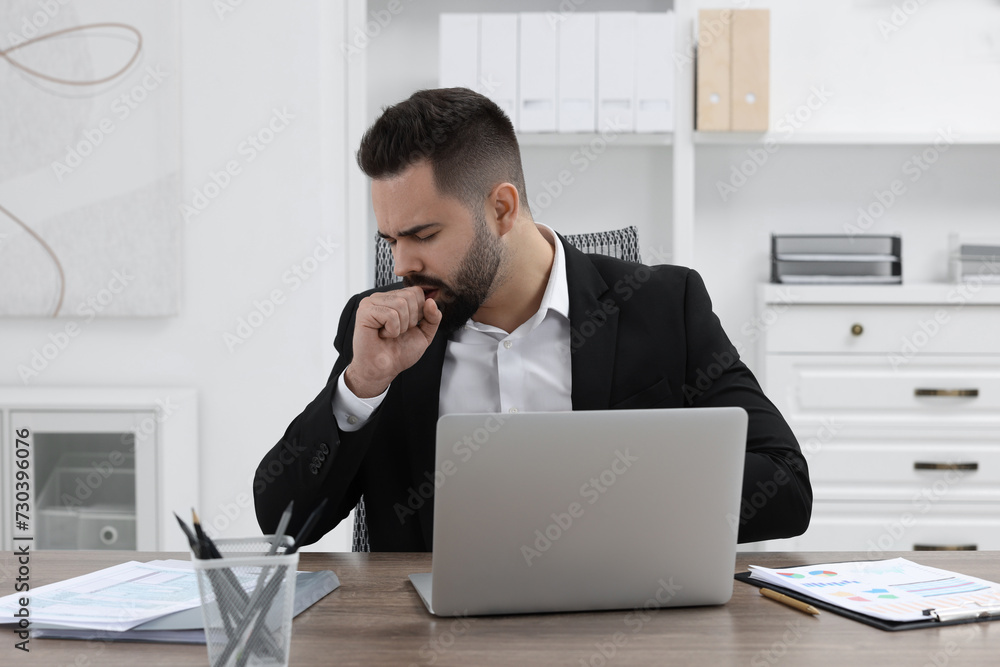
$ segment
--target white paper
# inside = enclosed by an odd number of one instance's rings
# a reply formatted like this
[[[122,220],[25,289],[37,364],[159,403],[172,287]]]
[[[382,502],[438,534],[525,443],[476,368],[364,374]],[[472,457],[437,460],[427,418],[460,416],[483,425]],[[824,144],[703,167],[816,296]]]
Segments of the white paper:
[[[751,578],[784,587],[836,606],[883,620],[904,622],[931,619],[924,610],[964,608],[971,610],[1000,606],[1000,584],[977,578],[914,563],[902,558],[886,560],[836,563],[777,569],[750,565]]]
[[[0,598],[0,618],[13,618],[13,613],[20,608],[19,598],[29,597],[32,622],[54,623],[67,627],[100,630],[123,631],[164,615],[199,606],[201,601],[196,575],[189,563],[182,561],[157,561],[146,563],[133,561],[85,575]]]

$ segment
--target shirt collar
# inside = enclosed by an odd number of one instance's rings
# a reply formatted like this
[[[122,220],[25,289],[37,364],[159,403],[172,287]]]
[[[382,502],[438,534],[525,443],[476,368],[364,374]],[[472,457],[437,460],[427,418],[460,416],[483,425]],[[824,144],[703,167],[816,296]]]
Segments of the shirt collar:
[[[565,251],[560,240],[552,229],[546,225],[536,222],[536,227],[549,244],[554,247],[554,256],[545,290],[538,311],[528,320],[518,328],[522,335],[530,332],[540,325],[550,310],[569,321],[569,299],[566,266]],[[465,328],[488,333],[497,333],[502,331],[498,328],[476,322],[471,319],[466,322]]]
[[[539,312],[544,314],[549,308],[569,320],[569,300],[565,252],[562,244],[552,229],[546,225],[536,222],[536,226],[549,243],[554,246],[555,253],[553,263],[544,295],[540,305]]]

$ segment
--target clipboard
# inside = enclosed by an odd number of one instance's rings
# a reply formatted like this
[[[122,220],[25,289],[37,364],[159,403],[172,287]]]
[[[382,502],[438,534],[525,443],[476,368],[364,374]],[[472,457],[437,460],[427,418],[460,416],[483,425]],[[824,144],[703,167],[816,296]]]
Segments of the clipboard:
[[[927,620],[911,621],[890,621],[877,618],[848,609],[831,604],[823,600],[805,595],[799,591],[757,579],[752,579],[749,571],[735,574],[734,579],[761,588],[767,588],[781,593],[795,599],[812,605],[820,609],[826,610],[879,629],[892,632],[991,621],[1000,620],[1000,615],[995,614],[984,617],[973,617],[953,618],[946,620],[937,620],[929,616]]]

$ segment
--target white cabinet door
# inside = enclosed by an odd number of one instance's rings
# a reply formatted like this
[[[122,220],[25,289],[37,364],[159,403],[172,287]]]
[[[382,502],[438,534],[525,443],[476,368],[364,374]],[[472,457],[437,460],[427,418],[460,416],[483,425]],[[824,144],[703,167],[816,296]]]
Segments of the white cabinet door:
[[[764,550],[861,550],[876,558],[880,552],[930,548],[1000,549],[1000,356],[985,354],[931,354],[929,344],[903,359],[893,351],[891,340],[901,341],[906,328],[929,313],[925,306],[867,308],[863,336],[873,328],[881,337],[862,343],[849,330],[848,322],[859,309],[849,306],[793,306],[775,327],[777,338],[766,340],[766,392],[789,422],[809,463],[814,499],[812,524],[804,536],[757,545]],[[975,319],[987,311],[967,311]],[[793,338],[792,326],[802,328]],[[986,349],[982,342],[972,350]]]
[[[765,550],[818,551],[835,550],[863,551],[869,559],[886,558],[890,552],[920,549],[959,549],[1000,550],[1000,504],[940,503],[923,505],[894,503],[844,502],[816,502],[810,528],[803,535],[785,540],[776,540],[760,544],[758,548]]]
[[[158,537],[157,508],[158,489],[156,433],[148,425],[157,423],[155,413],[147,411],[98,411],[24,410],[10,412],[4,466],[8,470],[9,488],[7,497],[25,511],[13,516],[4,537],[9,545],[15,537],[33,537],[34,549],[103,549],[156,550]]]

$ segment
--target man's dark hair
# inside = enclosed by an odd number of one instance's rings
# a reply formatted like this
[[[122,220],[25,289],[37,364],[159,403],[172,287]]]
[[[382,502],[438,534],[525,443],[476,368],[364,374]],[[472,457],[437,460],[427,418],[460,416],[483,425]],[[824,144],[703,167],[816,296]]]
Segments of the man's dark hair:
[[[357,155],[357,162],[364,173],[374,180],[396,176],[413,164],[426,160],[431,164],[436,185],[440,193],[460,199],[478,218],[484,200],[495,185],[507,181],[517,188],[522,209],[530,215],[517,139],[511,122],[501,108],[488,98],[467,88],[444,88],[418,91],[405,101],[385,108],[381,116],[364,134]]]

